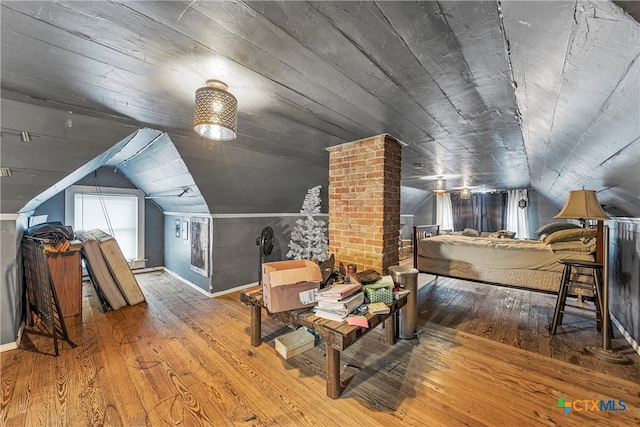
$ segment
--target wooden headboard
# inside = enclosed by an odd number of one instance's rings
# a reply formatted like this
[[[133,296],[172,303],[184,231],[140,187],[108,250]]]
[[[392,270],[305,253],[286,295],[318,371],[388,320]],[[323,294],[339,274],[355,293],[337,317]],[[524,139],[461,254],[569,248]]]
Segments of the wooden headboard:
[[[438,235],[440,230],[440,225],[418,225],[413,227],[412,245],[413,253],[413,267],[417,269],[418,246],[418,242],[422,239]]]

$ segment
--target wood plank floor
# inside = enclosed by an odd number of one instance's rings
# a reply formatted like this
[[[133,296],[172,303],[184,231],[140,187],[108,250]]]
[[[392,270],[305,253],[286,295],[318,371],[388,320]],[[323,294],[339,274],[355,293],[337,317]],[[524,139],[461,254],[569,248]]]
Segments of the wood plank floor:
[[[591,335],[592,324],[566,323],[556,338],[543,333],[553,301],[538,294],[441,278],[434,282],[429,276],[420,276],[418,340],[401,340],[394,346],[384,345],[384,331],[377,328],[342,354],[343,395],[336,401],[325,396],[324,366],[325,356],[322,344],[285,362],[274,350],[274,338],[289,330],[270,318],[263,321],[264,344],[255,348],[248,343],[249,308],[240,303],[238,292],[209,299],[165,272],[136,275],[148,302],[105,314],[98,310],[91,286],[84,284],[83,315],[66,319],[76,349],[63,342],[61,356],[53,358],[51,338],[27,331],[19,349],[1,353],[2,393],[0,423],[4,426],[86,426],[315,425],[495,426],[534,425],[640,425],[640,392],[637,357],[630,366],[597,365],[582,354],[580,348]],[[625,411],[594,411],[590,402],[597,401],[624,401]],[[566,415],[556,406],[559,399],[578,404]]]

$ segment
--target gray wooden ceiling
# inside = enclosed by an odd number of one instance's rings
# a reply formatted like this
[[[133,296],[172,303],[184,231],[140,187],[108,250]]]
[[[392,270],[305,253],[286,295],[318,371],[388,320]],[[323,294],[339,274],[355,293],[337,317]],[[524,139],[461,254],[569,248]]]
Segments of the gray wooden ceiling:
[[[1,79],[3,100],[14,100],[106,120],[122,126],[107,143],[114,145],[137,127],[155,128],[170,135],[212,211],[221,202],[229,212],[252,209],[240,193],[255,192],[253,201],[280,212],[300,205],[305,190],[326,174],[328,158],[326,147],[387,132],[407,144],[403,151],[403,194],[414,198],[430,192],[434,182],[423,177],[445,176],[451,189],[467,185],[491,189],[531,187],[547,196],[552,203],[562,206],[570,189],[593,188],[611,213],[640,217],[640,24],[628,13],[638,13],[632,2],[576,1],[353,2],[311,2],[115,1],[1,2]],[[239,159],[221,160],[220,146],[213,149],[192,131],[194,91],[212,77],[226,82],[239,102],[238,139],[224,143],[258,166],[257,155],[271,160],[260,166],[242,168]],[[23,202],[3,202],[2,211],[16,211],[51,184],[51,177],[69,173],[68,166],[34,166],[22,158],[26,152],[11,144],[30,122],[8,123],[3,119],[2,165],[27,170],[35,184],[21,187]],[[231,193],[206,174],[215,167],[218,173],[242,170],[244,182]],[[89,141],[96,136],[88,126],[79,140]],[[2,191],[17,192],[10,182],[2,180]],[[256,175],[250,170],[271,169]],[[78,167],[85,163],[78,154]],[[268,204],[275,200],[280,210]]]

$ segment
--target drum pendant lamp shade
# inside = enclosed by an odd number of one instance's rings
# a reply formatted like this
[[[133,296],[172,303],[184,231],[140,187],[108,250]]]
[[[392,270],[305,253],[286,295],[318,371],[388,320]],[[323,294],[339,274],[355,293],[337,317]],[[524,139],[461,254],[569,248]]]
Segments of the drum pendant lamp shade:
[[[237,134],[237,101],[235,97],[227,91],[228,87],[226,84],[218,80],[208,80],[205,87],[202,87],[196,90],[195,98],[194,119],[194,131],[203,137],[216,140],[232,140],[236,138]]]
[[[595,190],[573,190],[575,191],[570,191],[568,200],[562,210],[553,218],[566,219],[589,220],[597,220],[604,221],[610,219],[610,218],[603,210],[597,198]]]
[[[469,200],[471,197],[471,191],[469,187],[463,187],[460,193],[460,199],[465,200]]]

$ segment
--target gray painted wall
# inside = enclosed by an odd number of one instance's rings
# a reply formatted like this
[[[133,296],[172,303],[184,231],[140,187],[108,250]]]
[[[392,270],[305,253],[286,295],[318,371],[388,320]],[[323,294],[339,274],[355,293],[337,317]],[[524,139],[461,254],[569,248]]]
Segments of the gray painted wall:
[[[613,222],[607,222],[610,227],[610,246],[608,279],[609,277],[609,298],[611,312],[636,342],[640,344],[640,219],[624,219]]]
[[[216,292],[236,286],[257,281],[260,255],[256,241],[265,227],[270,226],[274,232],[274,247],[272,253],[264,258],[264,262],[287,260],[286,254],[289,249],[290,234],[294,227],[297,216],[278,216],[276,217],[221,218],[214,219],[214,234],[218,237],[214,245],[214,262],[212,280],[212,291]],[[329,219],[325,217],[325,222]]]
[[[160,232],[163,228],[164,216],[161,210],[150,200],[145,200],[145,245],[146,267],[151,267],[162,266],[164,262],[163,248],[164,234]],[[103,167],[77,181],[74,185],[80,185],[91,186],[98,185],[102,187],[125,188],[137,188],[126,177],[119,173],[114,173],[112,168],[107,167]],[[65,199],[64,190],[43,203],[35,209],[34,215],[48,215],[48,221],[58,221],[65,222]]]
[[[4,344],[16,340],[16,330],[15,325],[19,323],[19,314],[22,308],[21,299],[21,287],[17,276],[16,257],[16,247],[17,243],[16,230],[16,220],[0,220],[0,230],[3,244],[0,248],[0,268],[2,272],[2,290],[0,293],[0,342]],[[13,245],[9,244],[13,241]]]
[[[191,270],[191,242],[192,238],[190,228],[191,216],[164,215],[164,253],[165,267],[186,280],[197,286],[208,293],[209,289],[210,278],[199,274]],[[189,222],[188,239],[183,239],[182,236],[176,238],[175,231],[175,223],[177,219],[181,222],[180,231],[182,234],[182,225],[183,221]],[[211,239],[215,242],[216,238]]]
[[[0,247],[0,271],[2,275],[0,294],[0,344],[6,344],[16,341],[18,329],[21,321],[23,306],[22,290],[23,272],[21,258],[18,254],[19,243],[22,238],[26,223],[26,218],[21,217],[16,220],[0,220],[0,232],[2,245]]]
[[[191,222],[192,216],[165,215],[165,267],[207,292],[219,292],[239,286],[257,282],[260,254],[256,241],[265,227],[270,226],[274,232],[274,247],[272,253],[264,258],[264,262],[268,262],[285,260],[291,233],[299,216],[286,216],[275,214],[271,216],[244,216],[239,214],[232,217],[213,217],[211,221],[213,234],[211,264],[210,268],[211,276],[207,278],[191,270],[191,235],[187,241],[175,235],[175,220]]]
[[[533,239],[538,238],[534,231],[541,226],[553,222],[562,222],[565,220],[559,220],[554,218],[560,211],[560,209],[554,205],[542,194],[530,188],[528,193],[529,199],[528,213],[529,217],[529,236]]]
[[[414,225],[428,225],[435,224],[435,201],[436,199],[432,192],[432,194],[428,196],[424,203],[414,212],[414,217],[413,219]]]
[[[552,217],[559,213],[560,209],[554,205],[543,195],[535,190],[529,189],[529,203],[528,207],[529,223],[529,233],[531,238],[536,238],[535,230],[540,226],[551,222],[560,221]],[[413,220],[414,224],[419,225],[435,224],[435,197],[429,197],[422,206],[419,207],[414,214]]]

